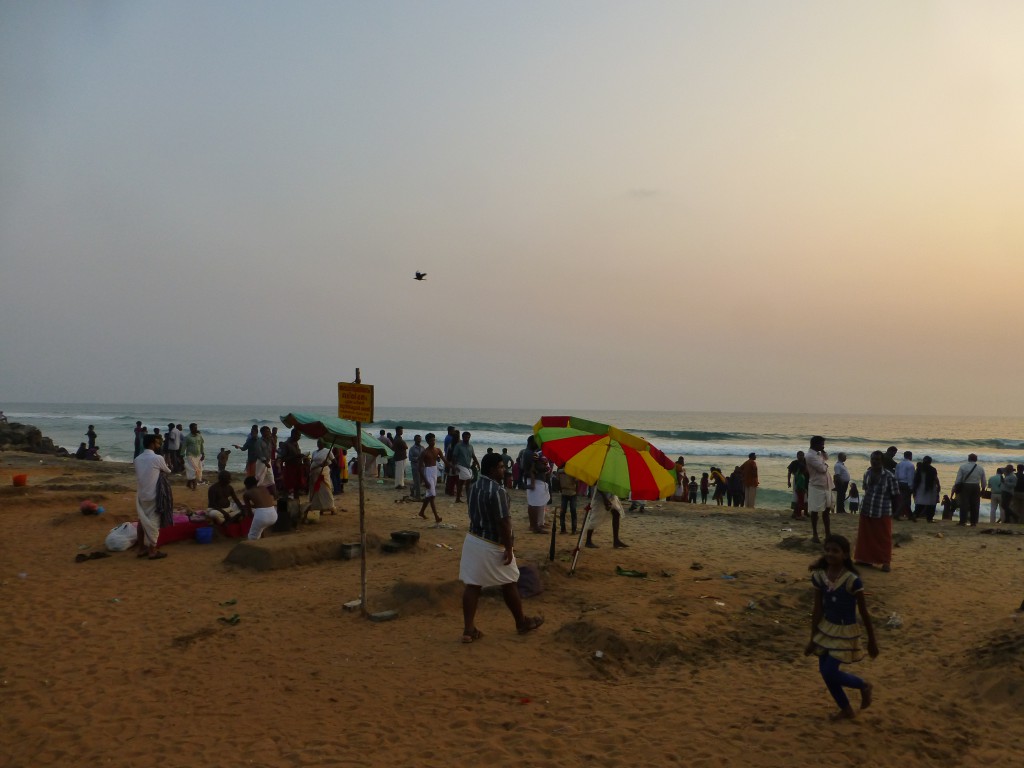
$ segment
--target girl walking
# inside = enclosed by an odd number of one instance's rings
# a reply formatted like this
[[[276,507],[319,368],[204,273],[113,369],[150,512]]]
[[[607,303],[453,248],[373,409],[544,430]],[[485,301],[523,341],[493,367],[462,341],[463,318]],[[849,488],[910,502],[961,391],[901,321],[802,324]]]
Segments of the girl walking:
[[[824,555],[809,567],[815,592],[810,641],[805,648],[805,655],[817,654],[819,658],[819,672],[840,710],[831,716],[833,720],[855,717],[856,713],[851,706],[844,689],[851,688],[860,690],[860,708],[865,709],[871,705],[873,686],[857,676],[841,671],[840,664],[860,661],[864,654],[860,646],[860,630],[857,623],[858,609],[868,638],[867,652],[873,659],[879,652],[872,623],[866,608],[863,585],[851,559],[850,544],[846,538],[833,534],[824,539]]]

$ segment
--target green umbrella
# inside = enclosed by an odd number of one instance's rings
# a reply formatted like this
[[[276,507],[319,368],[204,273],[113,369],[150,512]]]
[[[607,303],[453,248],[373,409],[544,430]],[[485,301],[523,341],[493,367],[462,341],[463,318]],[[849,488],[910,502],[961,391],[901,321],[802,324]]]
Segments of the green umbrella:
[[[297,428],[303,435],[311,438],[320,439],[340,447],[355,448],[357,439],[356,423],[334,417],[327,417],[309,413],[293,412],[280,417],[281,421],[290,428]],[[391,457],[395,452],[363,429],[362,436],[362,451],[371,455]]]

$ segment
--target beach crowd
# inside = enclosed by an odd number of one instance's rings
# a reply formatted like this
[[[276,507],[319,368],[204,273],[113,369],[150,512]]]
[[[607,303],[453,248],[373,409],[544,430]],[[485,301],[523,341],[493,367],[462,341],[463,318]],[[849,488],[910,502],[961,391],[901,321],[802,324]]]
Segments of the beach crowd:
[[[301,519],[337,511],[337,500],[351,477],[361,474],[379,484],[392,483],[404,500],[418,502],[420,518],[430,509],[436,527],[444,521],[434,501],[441,492],[466,506],[469,524],[460,561],[460,579],[464,582],[462,643],[475,643],[485,636],[476,623],[477,602],[482,588],[498,587],[520,633],[532,632],[543,624],[543,616],[525,616],[516,586],[519,581],[509,490],[525,490],[530,533],[553,535],[552,528],[579,536],[577,547],[598,547],[593,535],[604,520],[611,520],[613,548],[626,548],[619,531],[626,510],[618,497],[585,484],[548,459],[532,434],[516,456],[489,448],[479,457],[469,432],[450,425],[440,442],[434,433],[417,434],[407,443],[402,425],[379,432],[379,450],[350,456],[348,450],[318,439],[315,451],[304,452],[299,428],[280,441],[277,428],[253,424],[245,442],[231,447],[245,453],[244,491],[237,495],[226,467],[231,450],[219,449],[217,481],[208,487],[208,520],[222,525],[250,521],[248,538],[258,539],[294,507],[301,509]],[[842,671],[842,665],[861,659],[860,625],[868,631],[868,655],[879,653],[857,567],[892,568],[894,521],[920,522],[951,521],[958,512],[958,526],[979,526],[982,500],[989,501],[988,523],[1024,523],[1024,465],[1000,467],[990,476],[971,453],[958,468],[952,487],[944,490],[930,456],[916,460],[910,450],[899,455],[896,445],[870,453],[870,466],[859,479],[850,474],[843,451],[832,464],[824,436],[817,435],[788,463],[786,483],[792,494],[792,520],[809,520],[813,541],[824,544],[824,554],[811,567],[815,598],[807,653],[818,655],[821,676],[839,709],[836,717],[855,716],[843,689],[859,689],[862,709],[871,705],[872,687],[866,681]],[[149,430],[137,421],[134,463],[138,482],[139,556],[157,560],[166,556],[157,546],[160,528],[168,525],[171,495],[167,477],[182,473],[190,490],[202,485],[207,446],[198,425],[169,423],[166,430]],[[755,452],[727,476],[717,465],[690,475],[682,455],[674,462],[675,490],[665,501],[755,508],[760,483]],[[831,532],[832,514],[859,514],[855,544]],[[555,521],[546,520],[553,492],[561,498]],[[643,502],[626,498],[630,511],[643,511]],[[90,425],[88,449],[95,449],[96,434]],[[577,500],[586,502],[581,526]]]

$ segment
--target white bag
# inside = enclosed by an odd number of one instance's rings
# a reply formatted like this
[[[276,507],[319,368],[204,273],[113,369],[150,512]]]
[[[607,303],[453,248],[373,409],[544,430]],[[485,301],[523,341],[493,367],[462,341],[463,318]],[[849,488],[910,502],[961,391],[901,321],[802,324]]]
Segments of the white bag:
[[[106,538],[105,543],[106,549],[110,551],[124,551],[130,548],[135,544],[137,536],[137,522],[125,522],[113,528]]]

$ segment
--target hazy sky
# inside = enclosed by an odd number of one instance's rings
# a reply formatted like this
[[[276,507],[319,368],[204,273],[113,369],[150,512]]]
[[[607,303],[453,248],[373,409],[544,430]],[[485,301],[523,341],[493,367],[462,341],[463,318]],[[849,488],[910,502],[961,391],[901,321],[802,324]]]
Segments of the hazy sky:
[[[761,2],[559,2],[209,2],[29,2],[0,0],[0,402],[330,403],[358,366],[380,405],[1022,415],[1024,281],[1024,2]]]

